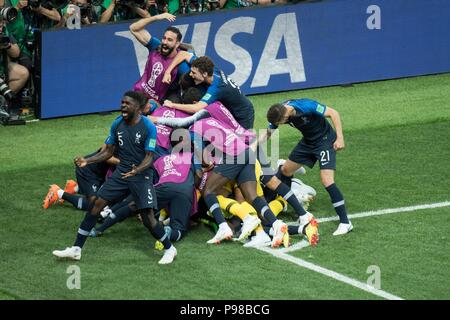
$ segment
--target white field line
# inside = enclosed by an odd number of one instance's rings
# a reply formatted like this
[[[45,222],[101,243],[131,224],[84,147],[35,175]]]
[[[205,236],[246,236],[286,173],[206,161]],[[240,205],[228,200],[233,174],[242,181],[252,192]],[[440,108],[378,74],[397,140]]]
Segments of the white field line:
[[[446,202],[441,202],[429,204],[418,205],[406,207],[394,208],[384,209],[359,213],[351,214],[347,216],[351,219],[356,218],[360,218],[372,216],[382,215],[396,213],[405,212],[409,212],[426,209],[438,208],[443,207],[450,206],[450,201],[444,201]],[[339,220],[339,216],[333,216],[335,217],[319,218],[317,220],[319,223],[324,222],[335,221]]]
[[[444,201],[446,202],[441,202],[429,204],[418,205],[406,207],[392,208],[378,210],[352,214],[348,215],[348,218],[353,219],[381,215],[396,213],[406,212],[410,212],[419,210],[437,208],[450,206],[450,201]],[[320,223],[340,220],[338,216],[332,216],[334,217],[319,218],[315,219]],[[299,224],[296,222],[289,222],[288,225],[294,225]]]
[[[382,290],[375,288],[364,283],[333,271],[319,266],[301,259],[282,252],[278,250],[267,247],[258,247],[259,250],[266,252],[277,258],[292,262],[300,266],[319,273],[350,285],[370,293],[381,297],[386,299],[393,300],[404,300],[399,297]]]
[[[362,282],[314,264],[288,254],[286,253],[302,249],[310,244],[304,240],[303,240],[287,248],[277,249],[273,249],[269,247],[258,247],[257,249],[268,253],[277,258],[292,262],[300,266],[319,273],[350,285],[375,295],[391,300],[404,300],[399,297],[382,290],[377,289]],[[405,207],[385,209],[348,215],[349,218],[359,218],[396,213],[402,212],[406,212],[450,206],[450,201],[428,204]],[[331,217],[327,218],[323,218],[317,219],[319,223],[324,222],[334,221],[338,220],[338,217]]]

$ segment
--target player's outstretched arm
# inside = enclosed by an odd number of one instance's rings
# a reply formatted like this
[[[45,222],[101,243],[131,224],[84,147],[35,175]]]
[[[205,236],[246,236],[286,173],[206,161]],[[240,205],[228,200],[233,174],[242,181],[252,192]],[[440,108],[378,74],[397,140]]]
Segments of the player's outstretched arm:
[[[134,23],[130,25],[129,30],[141,44],[146,45],[147,45],[151,38],[151,34],[145,29],[145,26],[155,21],[162,20],[166,19],[167,20],[171,22],[175,21],[176,17],[176,16],[173,15],[168,13],[165,13],[154,16],[150,16],[150,17],[143,18]]]
[[[174,58],[166,70],[164,74],[162,82],[165,83],[170,84],[172,80],[171,77],[171,73],[173,69],[184,61],[188,62],[189,64],[191,60],[194,55],[193,53],[186,51],[180,50]]]
[[[346,146],[345,145],[343,134],[342,125],[339,113],[335,110],[332,108],[327,106],[327,108],[324,114],[327,117],[331,118],[332,123],[335,129],[337,137],[335,143],[334,141],[333,148],[337,151],[342,149]]]
[[[203,109],[209,105],[206,102],[200,101],[194,104],[182,104],[174,103],[169,100],[165,100],[164,102],[164,106],[170,107],[184,112],[193,114]]]
[[[201,110],[193,114],[192,116],[184,118],[172,118],[158,117],[156,121],[157,124],[160,124],[172,127],[173,128],[186,128],[190,126],[195,123],[195,122],[205,118],[209,117],[210,115],[208,111],[204,109],[201,109]]]

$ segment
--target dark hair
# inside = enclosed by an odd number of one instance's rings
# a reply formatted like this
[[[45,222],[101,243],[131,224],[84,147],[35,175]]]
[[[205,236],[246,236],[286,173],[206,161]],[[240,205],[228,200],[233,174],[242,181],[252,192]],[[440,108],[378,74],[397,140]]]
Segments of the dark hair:
[[[183,94],[182,99],[182,103],[185,104],[192,104],[192,103],[200,101],[200,100],[203,96],[203,94],[198,88],[194,87],[189,87]]]
[[[286,112],[286,108],[283,104],[277,103],[279,104],[275,104],[270,107],[267,113],[267,119],[271,124],[278,125],[281,120]]]
[[[123,95],[129,97],[136,101],[141,109],[144,109],[146,106],[149,98],[142,93],[137,91],[128,91]]]
[[[182,38],[182,35],[180,31],[177,27],[171,26],[167,28],[166,28],[165,32],[170,31],[176,34],[177,38],[177,41],[180,42]]]
[[[193,61],[191,67],[191,68],[194,67],[198,69],[201,73],[205,73],[206,72],[208,76],[212,76],[214,71],[214,64],[212,60],[209,57],[205,56],[201,56]]]
[[[193,79],[189,74],[189,72],[186,72],[180,77],[179,84],[182,90],[184,91],[191,87],[195,86],[195,83]]]

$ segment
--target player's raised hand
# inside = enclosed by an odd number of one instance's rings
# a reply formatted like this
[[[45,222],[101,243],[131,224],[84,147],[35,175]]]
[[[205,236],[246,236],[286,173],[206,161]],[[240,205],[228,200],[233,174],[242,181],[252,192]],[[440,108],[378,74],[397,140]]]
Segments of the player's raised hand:
[[[132,166],[132,170],[126,173],[124,173],[120,174],[122,175],[122,179],[125,179],[129,177],[135,176],[137,173],[137,169],[136,165],[133,164]]]
[[[158,16],[159,20],[161,20],[165,19],[171,22],[174,22],[176,20],[176,16],[169,13],[163,13],[159,15]]]
[[[75,157],[74,160],[75,165],[81,168],[86,166],[87,164],[87,162],[85,158],[81,157]]]

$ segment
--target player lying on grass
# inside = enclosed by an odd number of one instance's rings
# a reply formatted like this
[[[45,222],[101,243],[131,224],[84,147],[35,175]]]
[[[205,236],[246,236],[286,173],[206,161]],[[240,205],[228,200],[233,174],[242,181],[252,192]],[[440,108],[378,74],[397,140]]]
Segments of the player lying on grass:
[[[119,164],[119,159],[113,156],[111,158],[99,163],[92,163],[84,167],[80,167],[76,166],[75,173],[77,181],[72,180],[68,180],[63,190],[58,185],[54,184],[51,185],[43,201],[43,208],[47,209],[56,202],[63,203],[65,199],[76,208],[84,211],[88,210],[90,204],[94,202],[98,191],[101,186],[112,173],[117,165]],[[103,145],[99,150],[84,157],[86,158],[92,157],[105,149],[107,145]]]

